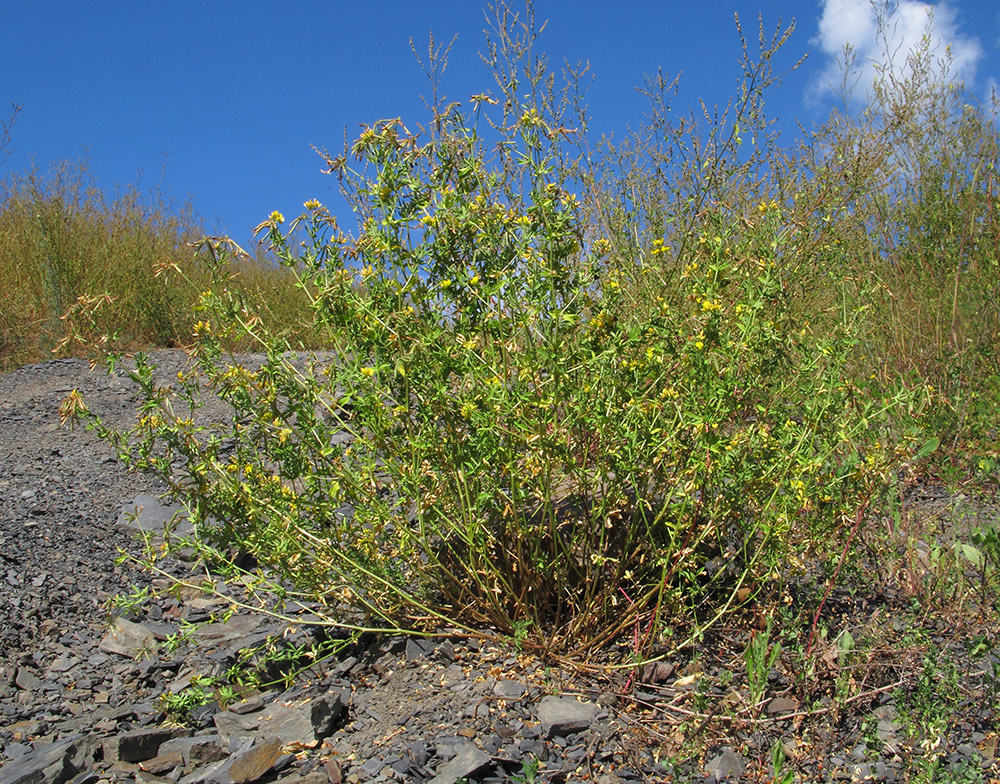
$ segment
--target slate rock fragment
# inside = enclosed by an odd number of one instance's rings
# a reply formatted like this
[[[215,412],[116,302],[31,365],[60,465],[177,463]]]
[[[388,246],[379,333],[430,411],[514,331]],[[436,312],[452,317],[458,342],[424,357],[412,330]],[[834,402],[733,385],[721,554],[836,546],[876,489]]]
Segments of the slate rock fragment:
[[[494,695],[502,699],[511,700],[518,700],[522,698],[528,689],[524,684],[514,680],[508,679],[503,679],[494,684],[492,691]]]
[[[725,747],[705,764],[706,773],[715,777],[716,781],[731,780],[739,780],[746,768],[746,764],[742,757],[731,748]]]
[[[550,739],[557,736],[567,736],[585,730],[595,721],[601,707],[595,703],[580,701],[571,697],[545,696],[538,704],[536,710],[537,717],[542,726],[542,732],[545,738]]]
[[[454,757],[443,765],[434,777],[430,780],[429,784],[454,784],[458,779],[470,776],[490,762],[492,758],[470,742],[466,742]]]
[[[185,765],[196,765],[219,761],[226,757],[227,753],[223,745],[221,736],[216,734],[173,738],[165,742],[159,747],[158,755],[167,755],[180,754]]]
[[[152,494],[138,494],[132,503],[123,503],[117,523],[122,529],[133,530],[153,536],[153,544],[159,544],[168,532],[179,536],[190,535],[194,530],[181,504],[175,503],[165,503]]]
[[[211,780],[226,784],[246,784],[257,780],[270,770],[281,756],[282,740],[276,736],[272,736],[267,739],[257,743],[248,749],[233,755],[223,768],[217,771]]]
[[[306,746],[322,740],[331,734],[337,721],[343,712],[343,704],[339,694],[332,694],[292,705],[272,704],[262,710],[261,728],[270,731],[286,743],[300,743]]]
[[[80,735],[41,746],[32,751],[6,763],[0,771],[0,784],[63,784],[78,774],[86,766],[89,748]]]
[[[191,735],[191,730],[182,728],[152,728],[140,730],[132,730],[108,739],[104,743],[104,757],[106,761],[140,762],[152,759],[158,755],[161,745],[173,739]]]
[[[116,618],[102,640],[99,647],[106,652],[134,658],[154,649],[156,642],[154,633],[142,624],[129,621],[123,618]]]
[[[44,688],[45,682],[36,676],[27,669],[23,667],[18,667],[14,680],[15,685],[20,689],[28,691],[38,691]]]
[[[343,711],[343,703],[340,694],[332,693],[315,699],[286,704],[276,701],[258,711],[241,715],[230,711],[221,711],[212,718],[222,739],[273,736],[279,737],[283,743],[299,743],[306,746],[313,745],[330,735]]]

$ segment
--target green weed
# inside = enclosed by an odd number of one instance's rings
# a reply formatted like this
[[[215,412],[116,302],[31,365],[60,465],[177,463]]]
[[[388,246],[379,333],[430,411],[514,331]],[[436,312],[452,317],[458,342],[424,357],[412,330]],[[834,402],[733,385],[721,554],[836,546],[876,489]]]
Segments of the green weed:
[[[190,721],[192,712],[197,708],[212,701],[213,697],[212,692],[214,681],[210,678],[200,676],[193,678],[189,686],[176,693],[165,692],[159,699],[159,706],[167,716],[167,720],[175,724],[183,725]]]
[[[352,629],[494,632],[542,655],[587,659],[618,645],[634,657],[684,648],[753,595],[779,596],[789,580],[824,581],[812,632],[835,585],[859,565],[858,546],[881,547],[869,509],[906,465],[918,471],[966,439],[981,438],[995,420],[986,385],[997,340],[996,222],[982,211],[993,195],[996,132],[985,113],[960,107],[960,93],[931,81],[929,66],[910,83],[883,85],[879,104],[859,118],[837,114],[799,148],[780,149],[765,110],[764,93],[780,78],[771,70],[792,29],[759,35],[757,54],[742,36],[744,80],[727,112],[679,121],[670,114],[668,79],[648,84],[653,120],[621,145],[588,142],[578,78],[557,87],[537,44],[530,4],[524,21],[499,5],[486,49],[498,99],[481,93],[468,109],[440,100],[415,132],[396,119],[372,123],[341,154],[321,153],[358,220],[351,234],[314,199],[291,222],[275,211],[256,230],[308,305],[321,354],[291,357],[296,342],[235,284],[246,256],[229,240],[208,238],[197,245],[199,279],[179,262],[166,267],[199,290],[191,350],[195,366],[168,392],[156,386],[147,358],[138,355],[133,373],[145,399],[135,428],[111,433],[77,399],[72,406],[135,467],[158,472],[187,504],[202,557],[220,565],[234,547],[253,556],[255,592],[269,608],[296,597],[320,603],[326,623]],[[196,427],[190,415],[204,384],[235,410],[231,422]],[[764,634],[751,641],[745,661],[756,697],[778,648]],[[448,51],[432,46],[425,64],[436,94]],[[260,370],[238,365],[232,347],[254,347],[268,357]]]
[[[752,633],[750,640],[744,652],[744,662],[746,666],[750,703],[755,711],[759,710],[766,692],[769,674],[771,670],[779,660],[782,649],[780,643],[771,643],[771,619],[764,630]]]
[[[774,784],[794,784],[795,780],[795,775],[794,771],[786,767],[787,757],[783,742],[779,739],[774,742],[771,755],[772,761],[773,780]]]
[[[522,763],[522,769],[520,774],[514,774],[512,780],[521,784],[536,784],[541,766],[540,760],[530,754]]]

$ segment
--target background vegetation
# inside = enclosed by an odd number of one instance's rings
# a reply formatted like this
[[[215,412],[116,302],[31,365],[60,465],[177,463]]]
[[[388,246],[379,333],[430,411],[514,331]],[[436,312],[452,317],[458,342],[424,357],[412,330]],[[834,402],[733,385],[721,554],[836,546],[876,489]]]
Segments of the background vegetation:
[[[198,217],[187,207],[174,204],[156,187],[145,193],[138,185],[126,186],[111,197],[94,186],[86,161],[58,163],[45,173],[8,174],[3,181],[0,203],[0,286],[5,294],[0,309],[0,367],[7,369],[56,354],[93,353],[97,339],[105,350],[160,346],[182,346],[190,344],[198,292],[210,282],[210,271],[195,247],[206,232]],[[272,325],[306,323],[307,300],[291,283],[291,278],[259,254],[243,255],[231,271],[228,287],[253,302]]]

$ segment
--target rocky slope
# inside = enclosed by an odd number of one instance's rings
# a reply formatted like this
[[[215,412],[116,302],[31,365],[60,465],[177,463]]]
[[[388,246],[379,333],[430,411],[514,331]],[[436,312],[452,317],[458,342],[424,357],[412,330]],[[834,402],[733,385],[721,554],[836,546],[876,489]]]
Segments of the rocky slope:
[[[282,667],[264,663],[253,688],[219,693],[217,687],[229,668],[266,642],[289,651],[288,666],[298,666],[293,652],[317,643],[319,631],[244,613],[229,614],[226,599],[193,589],[167,592],[168,580],[154,580],[127,563],[115,564],[120,552],[137,552],[136,527],[156,528],[175,511],[157,497],[162,488],[153,478],[128,473],[93,433],[58,425],[58,407],[65,394],[79,388],[89,406],[111,424],[126,425],[135,415],[135,388],[122,370],[110,375],[69,358],[26,367],[0,377],[0,578],[0,781],[186,781],[316,780],[323,781],[503,781],[539,760],[550,780],[581,770],[609,782],[647,778],[629,766],[620,727],[593,694],[573,695],[559,675],[477,641],[378,639],[356,641],[293,682],[280,679]],[[169,379],[186,362],[183,352],[155,352],[162,378]],[[117,594],[139,598],[128,608],[109,609],[108,601]],[[173,564],[178,575],[204,580],[196,565]]]

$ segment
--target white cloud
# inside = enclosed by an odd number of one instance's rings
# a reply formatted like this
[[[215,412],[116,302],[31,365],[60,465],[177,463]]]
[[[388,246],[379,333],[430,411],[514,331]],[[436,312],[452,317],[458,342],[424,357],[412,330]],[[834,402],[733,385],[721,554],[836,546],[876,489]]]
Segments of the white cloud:
[[[935,61],[941,60],[949,50],[952,59],[949,72],[950,78],[971,84],[984,51],[978,39],[964,35],[958,31],[955,9],[944,0],[936,4],[910,0],[891,2],[864,0],[821,0],[821,14],[818,33],[812,42],[824,54],[824,65],[811,90],[812,98],[839,91],[843,80],[843,55],[845,45],[850,45],[854,55],[853,69],[848,84],[854,87],[853,98],[864,99],[876,76],[878,64],[891,65],[895,76],[905,79],[907,54],[917,46],[928,31],[929,17],[933,22],[930,45]],[[884,12],[884,26],[879,26],[879,8]]]

